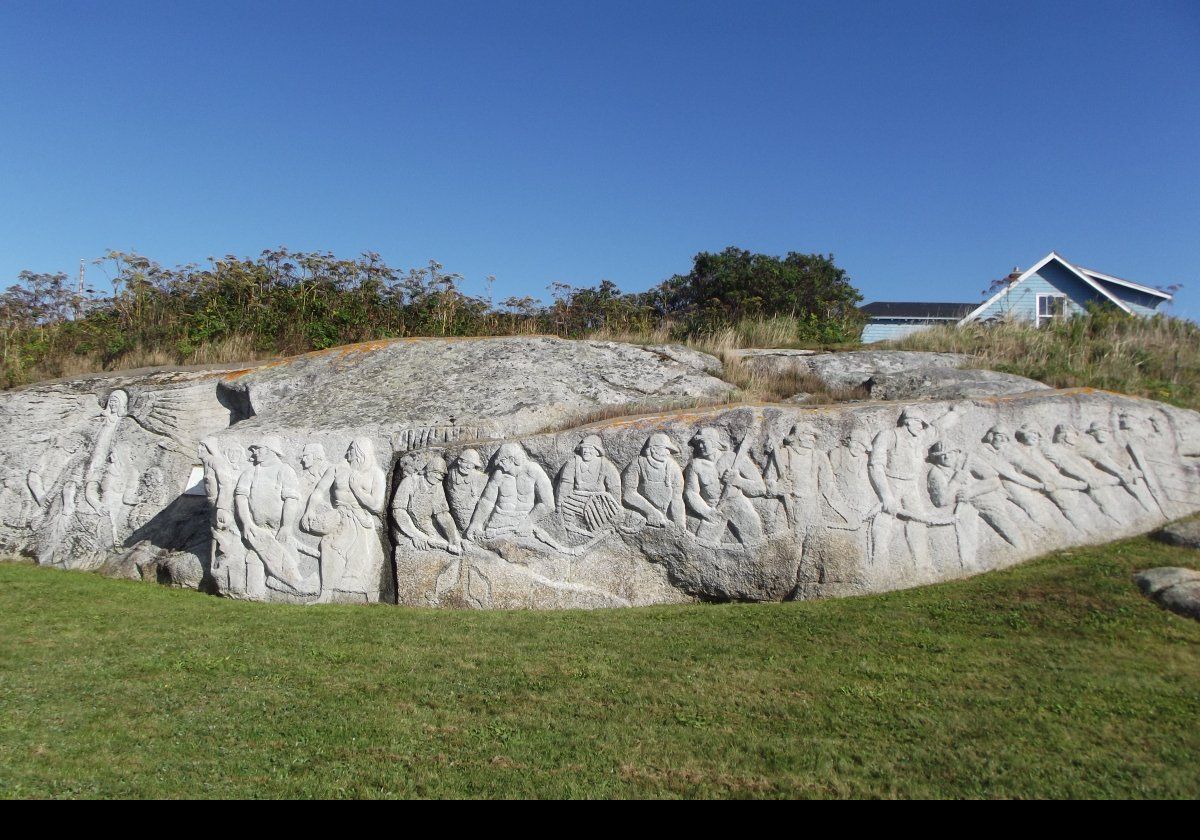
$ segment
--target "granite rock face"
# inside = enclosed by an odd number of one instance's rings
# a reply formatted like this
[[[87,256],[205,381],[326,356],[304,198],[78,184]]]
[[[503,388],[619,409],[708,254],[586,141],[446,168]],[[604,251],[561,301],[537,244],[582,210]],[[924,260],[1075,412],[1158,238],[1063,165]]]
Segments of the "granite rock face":
[[[1200,416],[1143,401],[1084,391],[1040,392],[1011,397],[902,406],[866,404],[796,408],[780,405],[747,406],[622,419],[562,432],[438,449],[401,461],[401,489],[392,504],[399,603],[487,608],[619,606],[691,600],[775,600],[858,594],[919,585],[1004,567],[1056,548],[1104,541],[1154,528],[1166,518],[1200,506],[1198,459],[1180,454],[1180,442],[1200,432]]]
[[[102,570],[110,574],[202,587],[208,552],[208,508],[201,481],[197,445],[202,436],[227,427],[241,416],[234,405],[223,400],[218,384],[227,371],[180,371],[118,375],[45,383],[0,395],[0,494],[0,549],[34,555],[40,564],[64,568]]]
[[[1045,384],[1032,379],[989,370],[963,369],[939,366],[915,368],[873,375],[865,384],[872,399],[884,400],[973,398],[1024,393],[1030,391],[1048,389]]]
[[[339,348],[240,371],[173,372],[50,383],[2,395],[0,414],[5,427],[0,542],[52,566],[86,568],[212,590],[233,598],[297,603],[379,602],[473,608],[585,608],[713,600],[762,601],[864,593],[924,584],[1002,567],[1058,547],[1102,541],[1147,530],[1200,509],[1200,415],[1150,402],[1092,391],[1050,391],[904,404],[686,406],[721,402],[733,388],[710,374],[720,363],[691,349],[537,338],[400,340]],[[856,385],[901,362],[846,352],[825,374]]]
[[[894,351],[872,350],[840,352],[819,352],[807,350],[770,349],[735,351],[740,363],[753,372],[774,375],[791,375],[816,378],[827,388],[846,390],[865,387],[874,378],[903,371],[938,368],[951,369],[958,368],[970,361],[970,357],[959,354],[910,351]]]

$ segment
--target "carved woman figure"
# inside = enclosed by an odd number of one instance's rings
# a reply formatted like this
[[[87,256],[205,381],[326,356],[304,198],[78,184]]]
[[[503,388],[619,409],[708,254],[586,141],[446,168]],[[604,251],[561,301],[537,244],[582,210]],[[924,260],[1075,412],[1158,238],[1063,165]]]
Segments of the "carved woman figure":
[[[322,534],[320,548],[321,602],[330,602],[340,595],[370,601],[378,594],[380,572],[384,558],[384,549],[380,537],[381,520],[386,502],[386,476],[375,460],[373,444],[369,438],[359,437],[349,445],[344,461],[328,470],[314,491],[314,499],[328,492],[332,505],[332,516],[318,517],[315,509],[311,515],[306,511],[304,528]]]

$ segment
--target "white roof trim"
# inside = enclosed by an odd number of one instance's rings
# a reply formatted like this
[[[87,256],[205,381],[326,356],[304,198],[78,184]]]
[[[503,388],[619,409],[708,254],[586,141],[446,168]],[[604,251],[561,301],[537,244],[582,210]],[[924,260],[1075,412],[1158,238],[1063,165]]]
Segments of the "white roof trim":
[[[960,326],[974,320],[994,303],[1014,289],[1049,263],[1056,260],[1091,287],[1128,314],[1132,314],[1132,310],[1096,281],[1082,272],[1063,257],[1052,251],[1035,264],[1020,275],[1016,280],[994,295],[958,322]]]
[[[1086,274],[1094,278],[1119,285],[1125,286],[1168,300],[1173,299],[1173,295],[1167,292],[1103,273],[1090,269],[1079,266],[1079,269]]]

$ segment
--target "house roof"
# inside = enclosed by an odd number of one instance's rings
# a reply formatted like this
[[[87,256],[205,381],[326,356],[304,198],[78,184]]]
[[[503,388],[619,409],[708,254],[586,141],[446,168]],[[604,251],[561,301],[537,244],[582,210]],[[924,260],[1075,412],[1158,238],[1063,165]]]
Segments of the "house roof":
[[[921,318],[945,320],[959,320],[976,307],[976,303],[916,302],[873,302],[860,307],[860,311],[874,318]]]
[[[1006,295],[1050,262],[1056,261],[1077,277],[1127,314],[1132,314],[1130,307],[1114,295],[1100,282],[1056,253],[1052,251],[1029,269],[1022,273],[1019,277],[969,313],[959,323],[964,324],[977,318],[991,307],[997,300]]]
[[[1173,299],[1173,295],[1167,292],[1130,281],[1080,266],[1078,268],[1084,273],[1096,279],[1115,284],[1124,286],[1168,300]]]

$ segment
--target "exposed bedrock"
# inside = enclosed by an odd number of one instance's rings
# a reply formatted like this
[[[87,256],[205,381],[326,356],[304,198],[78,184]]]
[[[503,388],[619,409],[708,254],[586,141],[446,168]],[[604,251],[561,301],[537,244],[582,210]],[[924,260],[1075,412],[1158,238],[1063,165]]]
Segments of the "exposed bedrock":
[[[1035,390],[1015,395],[903,403],[871,402],[825,406],[770,405],[688,408],[720,401],[731,393],[714,358],[688,349],[534,338],[399,340],[338,348],[241,371],[177,371],[45,383],[0,397],[5,471],[0,502],[0,542],[41,562],[213,590],[230,597],[291,603],[380,602],[474,608],[585,608],[716,600],[780,600],[873,592],[939,581],[1003,567],[1058,547],[1102,541],[1149,530],[1200,507],[1200,414],[1103,392]]]

